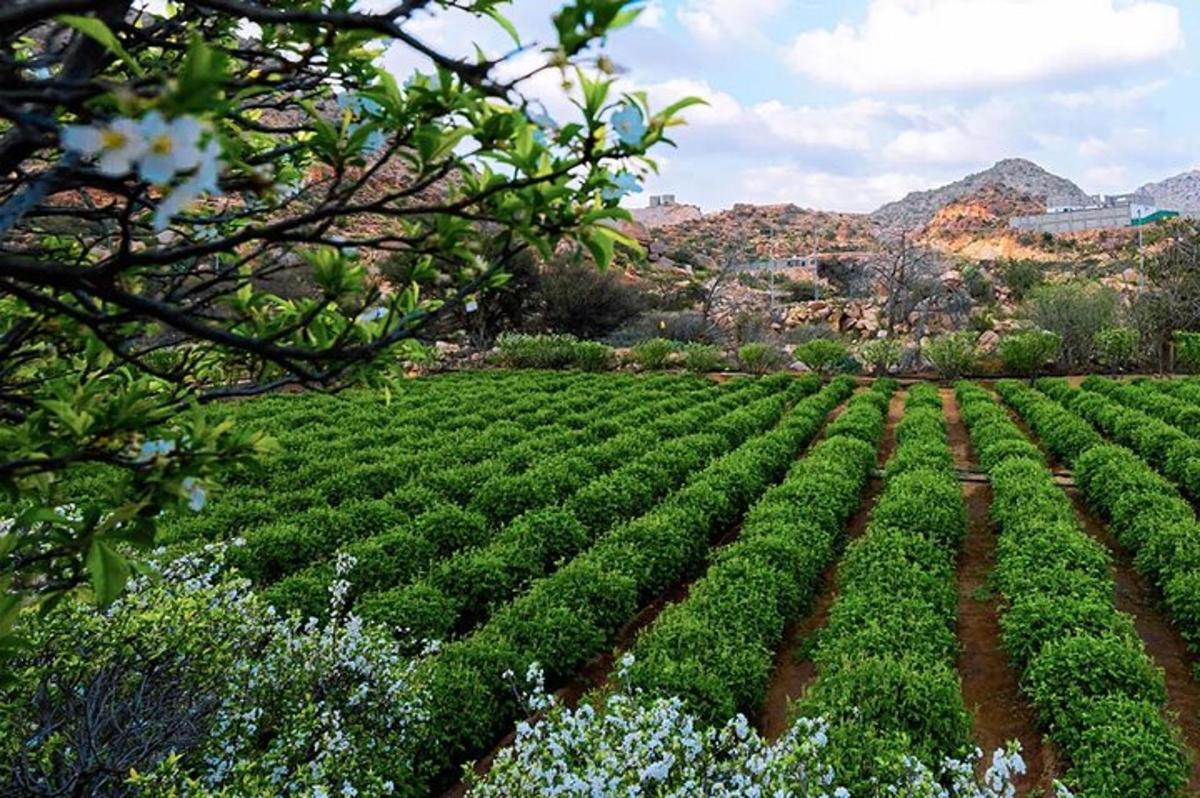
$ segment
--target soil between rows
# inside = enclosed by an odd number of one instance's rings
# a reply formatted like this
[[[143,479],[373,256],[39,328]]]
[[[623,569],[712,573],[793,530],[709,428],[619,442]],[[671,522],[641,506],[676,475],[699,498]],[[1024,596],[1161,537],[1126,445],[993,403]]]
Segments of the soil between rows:
[[[1131,556],[1115,539],[1101,519],[1092,513],[1073,482],[1063,487],[1071,501],[1081,528],[1088,534],[1107,548],[1112,556],[1116,608],[1134,618],[1135,629],[1153,662],[1164,672],[1167,690],[1167,709],[1180,729],[1192,757],[1192,766],[1187,791],[1190,795],[1200,795],[1200,686],[1195,677],[1198,659],[1188,649],[1183,639],[1161,609],[1156,591],[1146,583],[1133,564]],[[1065,465],[1049,451],[1019,415],[1004,404],[1010,416],[1025,435],[1039,446],[1055,474],[1070,474]]]
[[[1001,645],[999,616],[996,598],[989,589],[988,576],[995,563],[996,533],[990,521],[990,512],[993,496],[990,483],[969,481],[961,483],[969,521],[968,530],[959,557],[957,575],[958,607],[956,631],[960,647],[956,666],[960,675],[964,702],[973,717],[973,737],[986,755],[982,765],[986,767],[990,753],[1014,740],[1019,741],[1028,772],[1015,784],[1022,794],[1045,794],[1058,770],[1057,756],[1053,746],[1044,740],[1037,728],[1033,711],[1020,692],[1018,678]],[[952,392],[944,389],[942,395],[950,443],[957,468],[972,473],[979,469],[958,404]]]
[[[574,708],[586,694],[605,685],[610,681],[618,658],[634,644],[639,633],[649,627],[667,607],[686,599],[691,587],[707,569],[702,567],[697,574],[681,582],[642,608],[618,631],[613,648],[597,656],[581,667],[574,677],[554,692],[554,698],[561,705]],[[501,751],[513,744],[516,735],[514,730],[507,733],[487,754],[471,765],[473,772],[480,776],[486,774]],[[801,458],[824,437],[825,428],[847,408],[845,401],[827,415],[825,424],[812,441],[798,453],[797,458]],[[728,530],[711,545],[710,554],[735,541],[740,536],[741,526],[740,522]],[[440,798],[464,798],[467,790],[466,782],[460,779],[441,794]]]
[[[1146,583],[1133,564],[1131,556],[1115,539],[1102,521],[1090,511],[1077,490],[1067,490],[1083,530],[1107,548],[1112,556],[1114,565],[1115,603],[1117,609],[1133,617],[1135,629],[1154,662],[1164,673],[1167,691],[1167,709],[1182,732],[1184,740],[1192,755],[1192,765],[1187,791],[1188,795],[1200,795],[1200,687],[1195,678],[1197,659],[1189,650],[1182,637],[1161,608],[1154,588]]]
[[[815,634],[826,625],[830,608],[836,596],[836,573],[838,558],[826,567],[819,590],[809,614],[789,626],[775,658],[774,669],[765,700],[756,724],[760,732],[769,739],[776,739],[790,727],[790,703],[800,697],[815,675],[813,663],[805,653]],[[848,523],[846,533],[847,542],[858,537],[864,532],[872,510],[882,488],[882,479],[872,476],[865,490],[859,507]],[[903,414],[905,392],[897,391],[891,399],[885,431],[877,455],[877,466],[881,468],[895,449],[895,427]]]

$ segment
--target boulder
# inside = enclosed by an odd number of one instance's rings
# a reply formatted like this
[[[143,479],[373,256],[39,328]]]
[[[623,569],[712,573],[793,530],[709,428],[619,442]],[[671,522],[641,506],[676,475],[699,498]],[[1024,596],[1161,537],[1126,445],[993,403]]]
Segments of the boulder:
[[[983,332],[977,343],[978,348],[983,352],[988,353],[994,351],[1000,340],[1001,336],[993,330]]]

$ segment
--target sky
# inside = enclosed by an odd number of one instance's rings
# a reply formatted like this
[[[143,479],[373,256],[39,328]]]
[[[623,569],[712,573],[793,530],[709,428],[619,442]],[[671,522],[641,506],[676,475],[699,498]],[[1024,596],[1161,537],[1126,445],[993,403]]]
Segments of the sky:
[[[704,96],[710,105],[685,111],[689,124],[672,132],[678,148],[655,151],[661,174],[648,176],[644,192],[627,204],[642,205],[650,194],[671,193],[710,212],[741,202],[788,202],[824,210],[869,211],[908,192],[934,187],[986,168],[1004,157],[1024,157],[1074,181],[1089,193],[1119,193],[1200,166],[1200,54],[1200,4],[1186,0],[647,0],[637,24],[611,35],[605,51],[620,69],[619,88],[645,90],[656,107],[687,95]],[[411,29],[429,43],[465,54],[476,43],[489,55],[510,52],[514,43],[496,26],[443,15],[417,18]],[[552,42],[550,16],[559,3],[552,0],[516,0],[507,11],[528,46],[502,68],[515,75],[545,59],[535,45]],[[524,88],[545,100],[550,112],[567,114],[556,74],[544,73]],[[388,63],[400,74],[419,64],[404,53],[394,53]]]

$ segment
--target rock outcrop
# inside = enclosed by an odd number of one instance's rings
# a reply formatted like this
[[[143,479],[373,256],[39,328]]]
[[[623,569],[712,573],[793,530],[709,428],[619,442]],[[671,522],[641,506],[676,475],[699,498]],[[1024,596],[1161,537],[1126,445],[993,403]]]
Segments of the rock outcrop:
[[[886,229],[916,230],[926,226],[940,210],[955,201],[974,194],[989,185],[999,185],[1058,204],[1088,204],[1090,197],[1075,183],[1051,173],[1031,161],[1015,158],[1000,161],[990,168],[939,188],[911,193],[901,200],[884,205],[871,214],[872,221]]]

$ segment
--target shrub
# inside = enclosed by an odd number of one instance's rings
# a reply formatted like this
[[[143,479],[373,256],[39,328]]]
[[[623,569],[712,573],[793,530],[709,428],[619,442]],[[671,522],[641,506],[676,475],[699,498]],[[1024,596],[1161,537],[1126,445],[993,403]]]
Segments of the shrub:
[[[660,370],[666,367],[669,357],[677,350],[678,346],[676,342],[661,338],[653,338],[641,342],[632,347],[631,353],[633,361],[646,370]]]
[[[1000,280],[1008,290],[1015,301],[1022,302],[1031,290],[1044,282],[1045,265],[1036,261],[1024,260],[1011,260],[1001,262],[998,266]]]
[[[511,368],[540,368],[549,369],[566,368],[574,363],[578,340],[572,335],[530,335],[514,333],[504,333],[497,338],[498,355],[501,365]]]
[[[862,345],[859,351],[860,358],[867,364],[872,367],[873,373],[879,376],[887,374],[898,364],[903,353],[903,344],[897,339],[882,338],[869,341]]]
[[[814,372],[821,374],[828,374],[835,370],[848,357],[848,351],[845,343],[840,340],[828,339],[814,339],[796,347],[793,353],[793,357]]]
[[[976,360],[976,336],[968,331],[944,334],[930,341],[924,351],[924,356],[943,379],[955,379],[972,370]]]
[[[1166,722],[1155,704],[1118,695],[1102,698],[1091,703],[1083,718],[1078,752],[1072,754],[1073,765],[1065,780],[1086,795],[1101,798],[1156,798],[1178,795],[1188,779],[1189,765],[1183,744]]]
[[[1044,368],[1047,363],[1056,359],[1061,345],[1061,338],[1057,334],[1043,330],[1031,330],[1008,334],[999,341],[997,351],[1007,370],[1022,376],[1031,377]]]
[[[1112,327],[1098,331],[1095,337],[1095,345],[1097,357],[1101,364],[1110,369],[1121,370],[1132,366],[1138,361],[1138,351],[1140,340],[1140,334],[1137,329],[1125,327]]]
[[[1113,326],[1119,307],[1119,298],[1114,290],[1100,283],[1074,282],[1065,284],[1041,286],[1031,293],[1025,305],[1025,312],[1036,327],[1059,334],[1061,340],[1060,363],[1068,369],[1082,369],[1090,363],[1096,352],[1096,336],[1100,331]]]
[[[1079,735],[1086,727],[1082,726],[1092,699],[1115,695],[1160,705],[1167,699],[1163,674],[1153,665],[1135,637],[1072,634],[1046,643],[1041,650],[1030,662],[1023,679],[1023,686],[1043,720],[1052,728],[1054,736],[1069,750],[1079,750]]]
[[[583,338],[598,338],[606,335],[642,312],[647,306],[647,299],[639,288],[622,280],[619,270],[601,270],[587,264],[583,265],[556,265],[544,271],[539,279],[536,291],[536,300],[542,305],[542,316],[546,329]]]
[[[613,362],[613,351],[611,347],[595,341],[580,341],[573,346],[572,359],[574,365],[584,371],[595,372],[606,371],[612,368]]]
[[[764,374],[782,366],[784,361],[784,357],[781,351],[769,344],[764,342],[747,343],[737,349],[737,359],[744,369],[755,374]]]
[[[706,373],[719,370],[724,366],[724,360],[720,348],[715,345],[692,342],[687,344],[683,347],[684,359],[684,365],[687,370],[697,373]]]
[[[1175,353],[1175,361],[1180,368],[1188,372],[1195,372],[1200,369],[1200,333],[1179,331],[1174,333]]]

